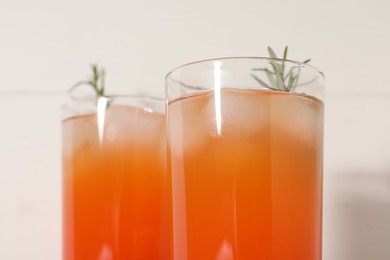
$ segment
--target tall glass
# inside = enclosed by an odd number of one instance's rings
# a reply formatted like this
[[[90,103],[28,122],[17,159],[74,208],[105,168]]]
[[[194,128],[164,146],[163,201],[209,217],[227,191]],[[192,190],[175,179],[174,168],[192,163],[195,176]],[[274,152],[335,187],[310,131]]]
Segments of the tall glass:
[[[323,148],[323,101],[324,75],[316,69],[303,63],[263,58],[226,58],[195,62],[175,69],[166,76],[169,158],[172,178],[173,238],[173,254],[175,260],[321,260],[322,188]]]
[[[143,97],[124,96],[92,98],[73,100],[63,107],[64,118],[62,123],[63,159],[63,260],[80,260],[95,259],[102,260],[131,259],[148,260],[152,259],[161,260],[170,259],[170,204],[168,178],[166,167],[166,156],[164,100]]]

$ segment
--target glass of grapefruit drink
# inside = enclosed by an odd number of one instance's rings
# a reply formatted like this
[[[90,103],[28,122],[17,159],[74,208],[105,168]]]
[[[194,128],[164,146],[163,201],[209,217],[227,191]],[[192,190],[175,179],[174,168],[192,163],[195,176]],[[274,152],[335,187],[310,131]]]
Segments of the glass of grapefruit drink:
[[[102,96],[94,98],[73,99],[63,107],[62,133],[63,151],[63,260],[85,260],[89,259],[108,260],[118,259],[161,260],[170,259],[170,213],[169,182],[166,165],[165,112],[165,104],[164,100],[147,97],[131,96]]]
[[[321,260],[321,254],[323,139],[323,121],[324,107],[323,100],[324,76],[320,71],[304,62],[297,62],[274,58],[248,58],[215,59],[196,62],[179,67],[170,72],[166,78],[168,146],[168,160],[172,181],[173,237],[173,258],[177,260]]]

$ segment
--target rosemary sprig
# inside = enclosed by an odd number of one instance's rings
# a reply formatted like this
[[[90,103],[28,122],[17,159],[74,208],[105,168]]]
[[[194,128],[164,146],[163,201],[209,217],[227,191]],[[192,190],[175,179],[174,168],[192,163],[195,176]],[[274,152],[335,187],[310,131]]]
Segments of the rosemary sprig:
[[[297,65],[291,67],[286,73],[286,68],[285,63],[287,59],[288,47],[287,45],[284,50],[283,57],[282,59],[279,59],[273,49],[270,47],[267,48],[270,58],[275,59],[270,61],[271,68],[264,67],[262,68],[255,68],[251,70],[256,71],[260,71],[264,72],[269,82],[267,83],[252,73],[252,77],[262,86],[271,90],[280,91],[290,92],[294,91],[295,87],[297,86],[301,67]],[[310,62],[310,59],[303,61],[302,63],[306,64]]]
[[[106,72],[105,72],[104,68],[98,68],[100,67],[96,64],[92,64],[91,67],[92,71],[92,75],[89,80],[80,81],[78,82],[70,88],[68,92],[71,93],[76,89],[81,86],[85,86],[84,85],[92,87],[97,97],[103,97],[105,94],[105,76]]]

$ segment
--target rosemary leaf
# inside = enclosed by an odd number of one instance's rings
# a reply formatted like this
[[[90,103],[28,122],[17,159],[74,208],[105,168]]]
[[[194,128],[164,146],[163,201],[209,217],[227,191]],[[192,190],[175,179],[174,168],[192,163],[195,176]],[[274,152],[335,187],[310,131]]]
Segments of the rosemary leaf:
[[[284,60],[286,60],[287,59],[288,47],[287,45],[284,50],[283,59]]]
[[[285,73],[286,63],[288,51],[288,46],[284,47],[283,58],[279,60],[277,56],[272,48],[268,46],[267,48],[270,58],[274,59],[276,60],[270,60],[269,65],[273,68],[271,69],[266,67],[262,68],[255,68],[251,71],[257,71],[264,72],[268,80],[269,84],[268,84],[259,77],[253,74],[251,74],[254,79],[264,87],[273,90],[283,91],[290,92],[294,90],[298,84],[299,77],[300,73],[300,65],[292,66],[288,71],[286,75]],[[309,63],[312,59],[308,59],[301,63],[305,64]]]
[[[276,84],[276,82],[273,76],[274,72],[273,74],[270,70],[267,69],[265,72],[269,81],[271,85],[271,86],[275,86]]]
[[[267,84],[259,78],[253,74],[251,74],[254,79],[264,87],[269,89],[273,89],[272,87]]]
[[[101,97],[105,95],[105,71],[102,67],[100,70],[98,64],[92,64],[91,67],[92,71],[92,75],[91,75],[89,80],[84,81],[80,81],[75,84],[70,88],[68,92],[70,93],[81,86],[87,86],[91,87],[94,91],[97,97]]]
[[[268,52],[271,58],[277,58],[277,56],[272,48],[268,46],[268,48],[267,46]]]

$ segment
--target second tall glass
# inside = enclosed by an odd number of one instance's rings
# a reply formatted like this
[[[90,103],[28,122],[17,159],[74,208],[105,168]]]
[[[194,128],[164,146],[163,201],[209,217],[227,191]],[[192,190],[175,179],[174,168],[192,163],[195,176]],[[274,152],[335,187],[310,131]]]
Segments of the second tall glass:
[[[63,218],[64,227],[63,260],[85,260],[89,259],[108,260],[120,259],[159,260],[170,260],[170,204],[168,178],[166,169],[165,144],[165,129],[164,100],[143,97],[125,96],[106,97],[72,100],[63,108],[64,118],[62,123],[63,141]]]
[[[324,78],[321,72],[306,64],[282,60],[261,58],[226,58],[192,63],[173,70],[166,78],[168,102],[168,121],[170,165],[172,176],[173,216],[173,244],[175,260],[321,260],[323,113],[322,97]]]

